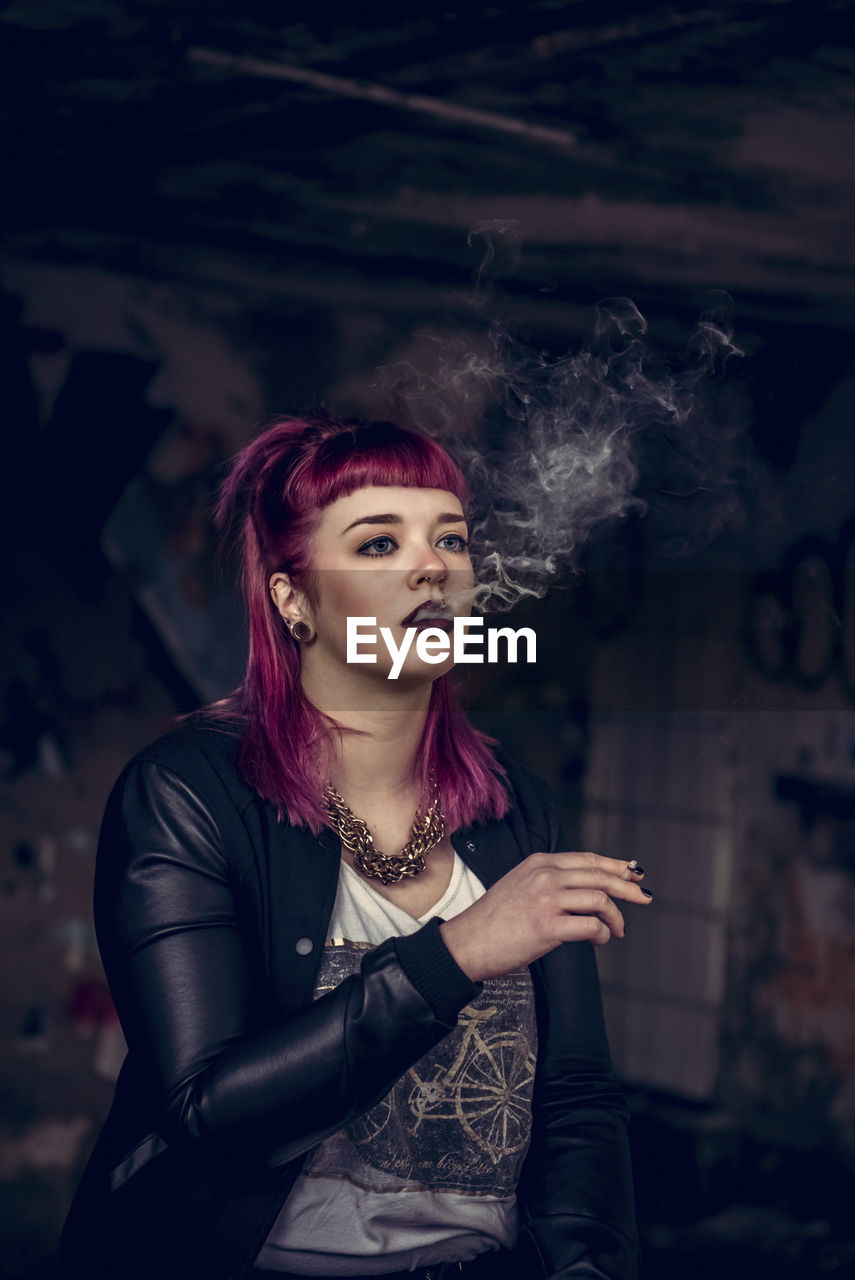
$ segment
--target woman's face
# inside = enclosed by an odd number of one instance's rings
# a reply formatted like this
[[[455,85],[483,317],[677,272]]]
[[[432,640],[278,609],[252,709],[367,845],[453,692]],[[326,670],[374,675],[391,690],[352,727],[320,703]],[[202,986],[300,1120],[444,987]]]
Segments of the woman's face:
[[[316,682],[319,677],[341,678],[343,664],[357,679],[387,678],[394,662],[378,629],[388,627],[397,648],[403,644],[407,627],[433,625],[451,633],[454,616],[469,616],[474,579],[468,547],[467,525],[459,499],[445,490],[399,486],[370,486],[355,491],[324,508],[312,542],[312,603],[276,588],[277,574],[270,582],[283,617],[307,616],[318,634],[303,650],[304,673],[309,667]],[[347,664],[347,617],[376,618],[376,627],[362,624],[362,632],[376,638],[376,644],[361,646],[364,654],[376,653],[377,664]],[[416,653],[414,636],[398,677],[398,684],[435,679],[453,666],[452,656],[435,665],[424,662]]]

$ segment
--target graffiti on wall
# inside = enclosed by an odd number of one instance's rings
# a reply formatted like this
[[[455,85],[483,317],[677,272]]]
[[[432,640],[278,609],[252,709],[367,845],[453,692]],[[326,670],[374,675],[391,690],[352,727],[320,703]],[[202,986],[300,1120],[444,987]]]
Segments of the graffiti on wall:
[[[757,574],[747,600],[743,634],[746,653],[754,669],[767,680],[790,683],[803,690],[816,690],[835,677],[849,701],[855,704],[855,515],[845,523],[835,541],[813,535],[797,540],[786,554],[781,569]]]

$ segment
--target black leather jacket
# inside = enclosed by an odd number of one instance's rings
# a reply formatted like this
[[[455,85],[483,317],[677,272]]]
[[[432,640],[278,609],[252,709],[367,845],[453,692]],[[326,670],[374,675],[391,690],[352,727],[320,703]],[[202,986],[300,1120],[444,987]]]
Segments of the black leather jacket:
[[[366,954],[360,973],[314,1002],[313,985],[337,888],[339,857],[337,838],[279,824],[271,807],[241,780],[234,766],[235,739],[219,728],[189,723],[139,753],[123,772],[108,802],[96,864],[95,913],[102,958],[129,1048],[112,1109],[81,1182],[61,1243],[66,1275],[87,1278],[237,1280],[246,1275],[309,1149],[382,1098],[394,1081],[455,1025],[458,1012],[479,990],[454,963],[434,921],[411,936],[390,940]],[[611,1072],[592,948],[582,943],[564,945],[533,966],[540,1041],[531,1144],[520,1184],[519,1275],[632,1280],[638,1267],[624,1101]],[[540,780],[506,761],[516,800],[507,818],[453,833],[453,846],[488,888],[530,851],[563,847],[554,805]]]

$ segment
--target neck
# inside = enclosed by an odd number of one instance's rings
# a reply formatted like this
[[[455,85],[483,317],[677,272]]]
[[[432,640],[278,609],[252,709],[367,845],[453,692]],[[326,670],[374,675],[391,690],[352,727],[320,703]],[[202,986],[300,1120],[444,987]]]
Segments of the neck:
[[[330,767],[330,781],[355,810],[362,796],[370,797],[375,804],[380,800],[411,799],[414,791],[420,793],[422,782],[416,751],[424,726],[430,701],[431,686],[422,681],[412,684],[397,682],[391,690],[379,690],[375,679],[360,687],[360,681],[348,682],[347,694],[328,685],[316,688],[304,671],[303,688],[310,701],[345,729],[359,731],[335,733],[333,737],[333,755]]]

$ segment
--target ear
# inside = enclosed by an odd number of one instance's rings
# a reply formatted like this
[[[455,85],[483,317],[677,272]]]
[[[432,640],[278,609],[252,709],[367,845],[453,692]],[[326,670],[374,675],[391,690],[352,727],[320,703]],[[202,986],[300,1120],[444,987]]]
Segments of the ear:
[[[305,618],[307,613],[307,602],[303,594],[294,587],[288,574],[281,570],[272,575],[269,581],[269,591],[275,607],[286,623],[292,623],[301,618]]]

